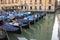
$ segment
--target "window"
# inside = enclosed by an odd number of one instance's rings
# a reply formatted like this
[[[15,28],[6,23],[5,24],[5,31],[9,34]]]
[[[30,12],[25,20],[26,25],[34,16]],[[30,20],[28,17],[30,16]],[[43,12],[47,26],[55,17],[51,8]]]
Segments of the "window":
[[[1,2],[1,4],[3,4],[3,0],[0,0]]]
[[[51,0],[49,0],[50,5],[51,4]]]
[[[30,0],[30,4],[32,4],[32,0]]]
[[[51,6],[49,6],[48,10],[51,10]]]
[[[3,7],[0,8],[5,9]]]
[[[26,5],[25,8],[26,10]]]
[[[35,10],[37,10],[37,6],[35,6]]]
[[[42,10],[42,7],[40,5],[39,9]]]
[[[6,4],[6,0],[5,0],[5,4]]]
[[[7,9],[7,7],[4,8]]]
[[[15,3],[18,3],[18,0],[15,0]]]
[[[32,10],[32,6],[30,6],[30,10]]]
[[[10,0],[8,2],[8,4],[10,4]]]
[[[25,3],[26,5],[26,0],[24,1]]]
[[[21,6],[21,9],[23,9],[23,6]]]
[[[37,2],[37,0],[34,1]]]
[[[1,0],[0,0],[0,4],[1,4]]]
[[[35,0],[35,4],[37,4],[37,0]]]
[[[14,6],[11,8],[14,9]]]
[[[12,0],[12,3],[14,3],[14,0]]]
[[[5,4],[5,0],[2,0],[2,3]]]
[[[42,0],[40,0],[40,5],[42,2]]]

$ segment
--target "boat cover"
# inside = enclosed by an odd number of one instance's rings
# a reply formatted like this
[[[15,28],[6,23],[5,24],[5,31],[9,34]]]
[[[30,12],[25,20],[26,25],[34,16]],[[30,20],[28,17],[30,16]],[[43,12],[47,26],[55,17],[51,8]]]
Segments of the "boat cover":
[[[19,29],[19,28],[14,27],[14,26],[7,24],[3,24],[5,25],[0,26],[0,29],[3,29],[9,31],[15,31]]]

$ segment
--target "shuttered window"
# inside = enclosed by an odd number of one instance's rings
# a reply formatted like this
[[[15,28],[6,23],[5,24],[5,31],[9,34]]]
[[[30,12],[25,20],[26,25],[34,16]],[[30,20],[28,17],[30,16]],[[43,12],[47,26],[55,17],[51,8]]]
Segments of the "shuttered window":
[[[48,10],[51,10],[51,6],[50,7],[49,5]]]
[[[51,0],[49,0],[50,5],[51,4]]]
[[[42,0],[39,0],[41,5],[42,1]]]
[[[42,8],[43,7],[39,6],[39,9],[42,10]]]
[[[30,0],[30,4],[32,4],[32,0]]]
[[[16,0],[15,3],[18,3],[19,0]]]
[[[35,6],[35,10],[37,10],[37,6]]]
[[[30,6],[30,10],[32,10],[32,6]]]
[[[37,4],[37,0],[35,0],[35,4]]]

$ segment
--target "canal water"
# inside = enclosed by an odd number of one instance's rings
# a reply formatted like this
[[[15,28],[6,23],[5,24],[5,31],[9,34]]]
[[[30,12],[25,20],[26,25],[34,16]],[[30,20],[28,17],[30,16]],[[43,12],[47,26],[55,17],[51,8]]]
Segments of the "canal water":
[[[31,25],[29,29],[26,29],[22,30],[22,34],[16,34],[8,33],[10,40],[51,40],[53,27],[54,23],[54,18],[55,20],[54,13],[47,13],[45,17],[40,20],[33,25]]]

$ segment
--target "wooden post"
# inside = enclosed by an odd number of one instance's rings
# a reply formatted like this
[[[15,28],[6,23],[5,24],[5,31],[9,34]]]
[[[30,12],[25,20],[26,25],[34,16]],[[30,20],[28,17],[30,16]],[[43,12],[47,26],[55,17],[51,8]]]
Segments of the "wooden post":
[[[35,11],[34,13],[33,11],[34,15],[33,14],[34,18],[33,19],[35,18]],[[36,22],[34,19],[34,24]]]
[[[10,40],[10,39],[6,30],[5,28],[4,30],[8,39],[9,40]]]

